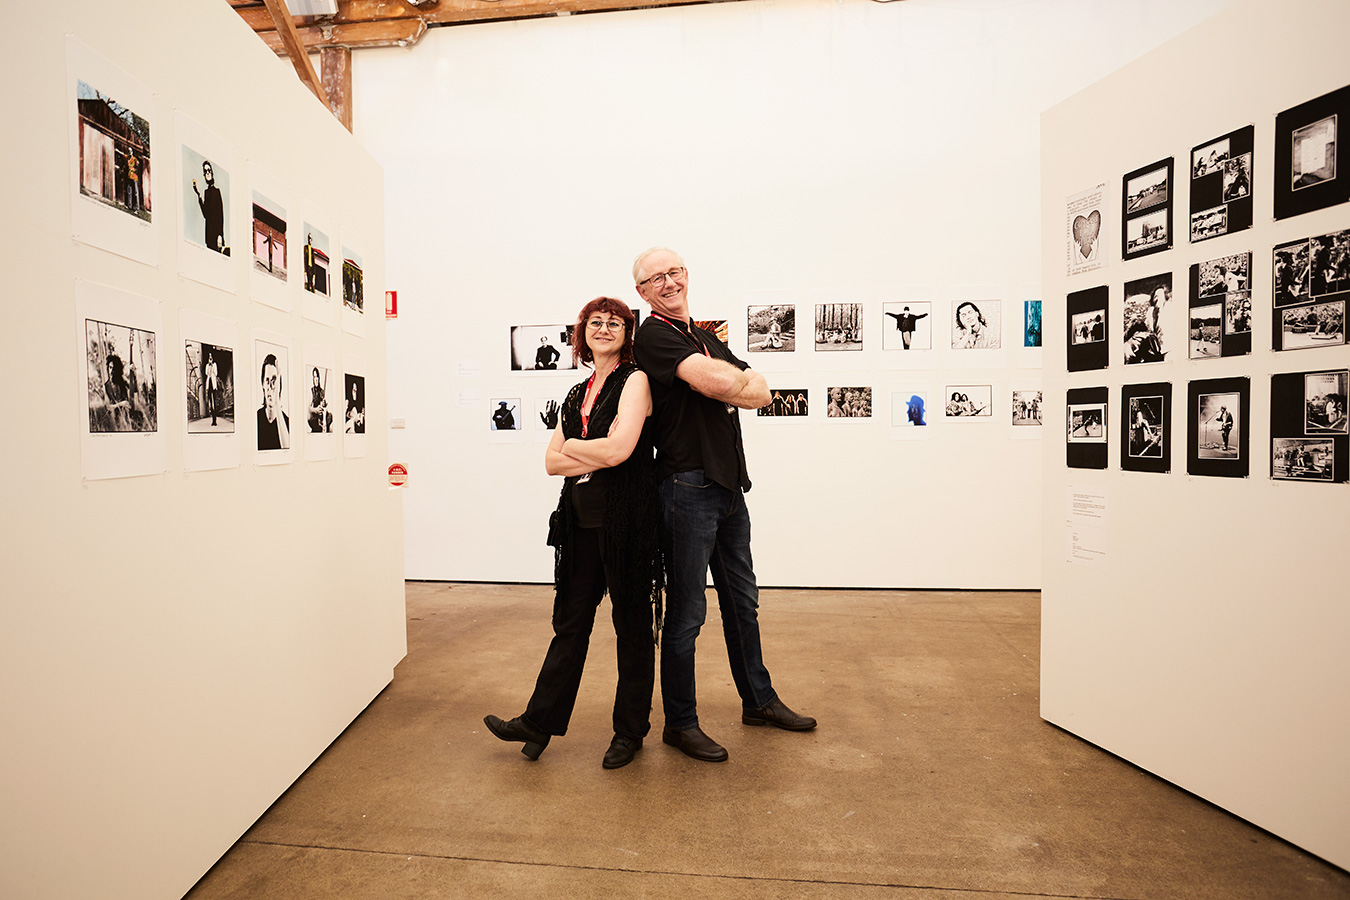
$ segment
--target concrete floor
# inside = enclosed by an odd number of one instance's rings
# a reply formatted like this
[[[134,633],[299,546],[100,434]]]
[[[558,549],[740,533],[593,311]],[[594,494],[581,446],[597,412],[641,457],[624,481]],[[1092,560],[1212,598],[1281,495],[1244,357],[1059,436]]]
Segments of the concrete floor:
[[[1026,592],[764,591],[761,606],[766,662],[786,703],[821,720],[814,733],[742,726],[715,614],[699,639],[700,723],[731,754],[728,763],[700,763],[661,743],[659,685],[652,734],[632,765],[608,772],[599,763],[609,741],[616,655],[605,601],[571,728],[533,763],[485,731],[482,715],[514,716],[522,712],[549,638],[550,587],[412,583],[408,585],[409,651],[390,686],[191,891],[188,900],[568,897],[748,900],[998,900],[1048,897],[1207,900],[1350,898],[1350,875],[1038,718],[1039,595]]]

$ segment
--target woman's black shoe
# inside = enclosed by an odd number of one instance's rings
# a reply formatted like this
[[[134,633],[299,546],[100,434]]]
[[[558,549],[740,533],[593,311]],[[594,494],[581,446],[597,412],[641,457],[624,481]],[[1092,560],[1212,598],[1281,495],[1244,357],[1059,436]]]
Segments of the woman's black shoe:
[[[483,722],[497,738],[509,742],[521,741],[525,742],[521,752],[530,760],[537,760],[549,742],[550,735],[536,731],[518,717],[505,721],[493,715],[486,715]]]

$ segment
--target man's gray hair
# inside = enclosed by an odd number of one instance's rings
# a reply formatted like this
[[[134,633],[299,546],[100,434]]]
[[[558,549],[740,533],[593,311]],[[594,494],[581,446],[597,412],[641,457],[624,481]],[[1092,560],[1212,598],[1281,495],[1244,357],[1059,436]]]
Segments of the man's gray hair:
[[[665,252],[674,256],[682,267],[685,265],[683,258],[677,253],[669,248],[662,246],[654,246],[640,253],[635,259],[633,265],[632,272],[635,283],[639,280],[638,276],[641,270],[642,265],[649,256],[659,252]]]

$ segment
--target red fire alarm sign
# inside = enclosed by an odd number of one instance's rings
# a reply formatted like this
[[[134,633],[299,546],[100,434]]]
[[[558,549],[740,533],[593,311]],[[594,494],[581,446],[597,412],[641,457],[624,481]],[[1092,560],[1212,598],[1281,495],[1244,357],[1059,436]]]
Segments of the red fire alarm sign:
[[[390,290],[385,292],[386,298],[386,319],[397,319],[397,291]]]
[[[401,487],[408,481],[408,471],[407,467],[401,464],[395,463],[389,466],[388,472],[390,485],[396,487]]]

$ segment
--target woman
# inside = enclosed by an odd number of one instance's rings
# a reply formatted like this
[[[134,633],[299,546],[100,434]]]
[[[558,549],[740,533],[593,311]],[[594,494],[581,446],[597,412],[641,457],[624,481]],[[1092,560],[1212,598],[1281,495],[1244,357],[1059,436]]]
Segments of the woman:
[[[608,588],[617,640],[619,675],[613,714],[614,736],[601,764],[614,769],[631,762],[649,729],[654,679],[654,646],[660,618],[659,500],[656,491],[651,435],[647,426],[652,407],[648,378],[636,367],[633,356],[634,314],[624,302],[603,296],[585,305],[573,332],[573,359],[593,367],[591,378],[574,386],[563,403],[561,418],[546,451],[546,472],[565,476],[558,507],[550,522],[549,543],[555,547],[554,634],[525,713],[508,721],[489,715],[484,724],[502,741],[524,741],[523,754],[536,760],[553,736],[565,735],[574,706],[598,604]]]
[[[986,320],[976,305],[970,301],[965,301],[959,304],[955,312],[956,331],[953,338],[953,349],[985,349],[998,347],[997,335],[990,331]]]

